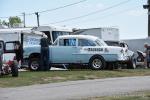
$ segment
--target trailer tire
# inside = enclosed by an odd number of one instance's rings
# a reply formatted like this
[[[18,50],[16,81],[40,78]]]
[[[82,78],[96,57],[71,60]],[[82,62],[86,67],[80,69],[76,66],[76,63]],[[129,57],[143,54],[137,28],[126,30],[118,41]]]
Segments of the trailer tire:
[[[11,67],[11,71],[12,77],[18,77],[18,73],[19,73],[17,64],[13,63],[15,64]]]

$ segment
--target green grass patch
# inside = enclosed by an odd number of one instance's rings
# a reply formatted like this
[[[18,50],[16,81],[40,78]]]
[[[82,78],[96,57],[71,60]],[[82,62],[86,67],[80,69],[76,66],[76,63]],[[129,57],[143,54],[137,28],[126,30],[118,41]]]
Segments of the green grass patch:
[[[136,92],[128,94],[121,95],[111,96],[97,97],[95,97],[91,98],[93,97],[85,99],[79,99],[82,100],[150,100],[150,91],[145,91],[143,92]]]
[[[128,69],[122,70],[106,71],[105,70],[101,71],[85,70],[82,69],[82,70],[63,71],[56,71],[38,72],[31,72],[29,71],[25,72],[21,72],[19,73],[19,77],[13,78],[15,77],[8,76],[4,76],[0,77],[0,87],[9,87],[24,86],[38,84],[42,84],[58,82],[70,81],[79,80],[96,79],[106,78],[119,77],[137,76],[146,76],[150,75],[150,69],[143,69],[127,70]]]

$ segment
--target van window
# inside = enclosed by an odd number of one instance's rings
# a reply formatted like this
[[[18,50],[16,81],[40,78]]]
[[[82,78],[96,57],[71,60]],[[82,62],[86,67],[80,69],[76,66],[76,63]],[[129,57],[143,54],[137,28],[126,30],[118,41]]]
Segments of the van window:
[[[62,46],[76,46],[76,39],[60,39],[59,41],[59,45]]]

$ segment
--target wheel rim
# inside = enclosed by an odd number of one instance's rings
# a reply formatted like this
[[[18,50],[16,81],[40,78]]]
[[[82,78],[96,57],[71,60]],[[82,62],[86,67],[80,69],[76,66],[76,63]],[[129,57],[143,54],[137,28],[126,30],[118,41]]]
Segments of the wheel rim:
[[[93,67],[97,69],[100,69],[102,66],[102,61],[99,59],[94,59],[92,63]]]
[[[31,69],[33,70],[37,70],[39,67],[39,65],[37,61],[33,61],[31,64]]]

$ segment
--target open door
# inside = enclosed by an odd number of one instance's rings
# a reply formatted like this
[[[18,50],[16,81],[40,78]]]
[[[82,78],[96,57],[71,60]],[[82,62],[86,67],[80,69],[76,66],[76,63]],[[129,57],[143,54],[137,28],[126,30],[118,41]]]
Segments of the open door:
[[[15,44],[19,41],[9,41],[11,42],[6,42],[5,45],[5,53],[15,53],[15,46],[18,44]]]
[[[23,47],[22,44],[19,41],[10,41],[5,43],[5,53],[15,53],[16,54],[16,58],[18,58],[19,57],[20,60],[23,60],[23,56],[22,55],[23,55]],[[21,57],[21,58],[20,58]]]

